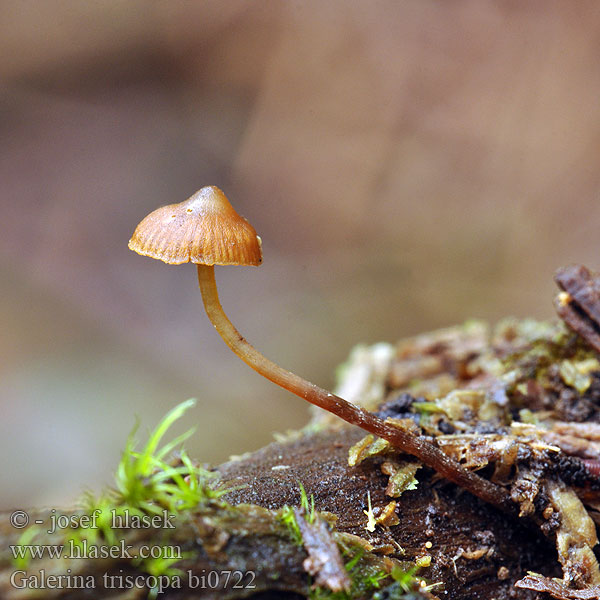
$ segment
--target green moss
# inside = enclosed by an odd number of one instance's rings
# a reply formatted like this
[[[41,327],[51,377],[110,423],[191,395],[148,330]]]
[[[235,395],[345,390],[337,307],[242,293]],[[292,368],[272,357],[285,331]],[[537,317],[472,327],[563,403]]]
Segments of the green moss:
[[[181,445],[194,431],[190,430],[167,443],[160,445],[169,428],[196,403],[193,399],[182,403],[171,410],[150,434],[147,442],[139,449],[135,436],[137,424],[129,436],[115,475],[115,487],[104,491],[98,496],[86,492],[80,503],[84,515],[95,515],[95,527],[78,528],[69,532],[64,541],[81,547],[85,541],[89,547],[104,542],[115,547],[123,538],[125,529],[112,529],[116,519],[121,518],[126,522],[139,518],[166,515],[174,520],[186,517],[189,511],[218,501],[221,496],[231,490],[217,487],[217,475],[193,463]],[[187,556],[172,557],[172,546],[164,546],[165,551],[156,558],[131,561],[137,568],[150,575],[171,577],[180,573],[173,565]],[[30,527],[21,534],[18,545],[26,548],[41,531],[39,527]],[[17,569],[27,569],[31,556],[22,556],[13,560]],[[177,459],[172,461],[167,458],[175,452]],[[151,590],[149,598],[156,596],[157,590]],[[225,507],[225,503],[219,505]]]
[[[112,528],[115,515],[126,518],[162,515],[165,511],[175,518],[180,518],[188,511],[217,500],[229,490],[216,487],[217,475],[193,463],[181,445],[194,432],[193,428],[160,447],[161,441],[173,423],[182,417],[186,411],[195,405],[195,399],[180,404],[170,411],[151,433],[145,445],[139,450],[136,438],[137,424],[129,436],[116,472],[114,489],[107,490],[98,497],[88,494],[83,499],[84,510],[89,514],[98,513],[97,529],[76,530],[73,537],[80,540],[84,538],[93,543],[99,534],[112,546],[118,542],[116,533]],[[134,561],[135,566],[151,575],[171,577],[181,572],[173,568],[173,564],[187,557],[172,558],[166,546],[164,556]],[[167,462],[167,458],[175,452],[178,457],[177,462]]]
[[[111,545],[117,542],[112,526],[115,516],[127,518],[160,515],[165,511],[176,517],[188,510],[218,499],[229,490],[216,488],[216,475],[193,463],[181,445],[194,432],[193,428],[159,448],[160,443],[169,428],[195,404],[195,400],[191,399],[173,408],[151,433],[148,440],[141,450],[137,450],[138,444],[135,436],[137,424],[129,436],[116,472],[114,488],[106,490],[98,497],[87,492],[80,503],[87,514],[98,513],[96,529],[75,530],[75,535],[91,541],[90,536],[102,535]],[[166,458],[174,452],[178,454],[177,463],[167,462]]]
[[[298,525],[293,508],[286,504],[279,510],[279,520],[286,528],[291,538],[297,546],[303,546],[303,541],[302,534]],[[310,523],[314,523],[316,518],[314,499],[314,495],[311,494],[310,501],[309,500],[302,482],[298,482],[300,494],[300,506],[304,514],[306,521]]]
[[[286,504],[280,509],[279,519],[288,531],[290,537],[295,544],[302,547],[303,541],[302,534],[299,527],[292,507]]]
[[[161,514],[164,509],[176,514],[204,503],[218,498],[227,491],[215,489],[213,484],[217,476],[201,467],[194,465],[181,446],[195,430],[191,429],[170,442],[159,448],[159,444],[167,431],[175,421],[182,417],[185,412],[195,404],[195,400],[191,399],[172,409],[153,431],[142,451],[136,451],[135,429],[129,437],[116,473],[116,487],[118,503],[151,514]],[[174,466],[164,461],[175,450],[179,451],[179,464]]]
[[[350,543],[341,535],[337,540],[338,546],[345,560],[345,567],[350,576],[351,586],[349,591],[333,592],[327,588],[311,586],[309,592],[309,599],[314,600],[355,600],[370,597],[386,583],[394,585],[397,579],[401,582],[402,589],[413,590],[423,589],[422,580],[413,574],[419,569],[414,564],[407,570],[403,570],[397,564],[390,574],[382,568],[382,563],[378,556],[374,559],[372,554],[368,552],[362,547]],[[285,526],[292,540],[299,546],[303,545],[302,535],[293,508],[286,504],[279,512],[279,519]],[[312,523],[317,517],[315,511],[313,495],[309,499],[302,484],[299,482],[300,498],[300,504],[306,520]]]
[[[351,578],[351,589],[347,592],[332,592],[326,589],[317,587],[310,591],[310,600],[358,600],[364,598],[371,598],[375,600],[407,600],[411,598],[425,598],[420,592],[428,591],[438,586],[439,584],[428,585],[417,573],[419,569],[417,565],[406,563],[401,564],[396,563],[390,572],[381,569],[380,565],[370,562],[368,554],[361,548],[346,548],[342,550],[347,560],[345,567]]]
[[[365,552],[363,548],[341,549],[346,559],[345,567],[350,577],[351,583],[350,591],[333,592],[327,589],[319,587],[311,589],[309,598],[312,600],[355,600],[366,597],[370,597],[373,591],[380,589],[384,580],[389,579],[390,575],[377,566],[368,563],[365,559]]]

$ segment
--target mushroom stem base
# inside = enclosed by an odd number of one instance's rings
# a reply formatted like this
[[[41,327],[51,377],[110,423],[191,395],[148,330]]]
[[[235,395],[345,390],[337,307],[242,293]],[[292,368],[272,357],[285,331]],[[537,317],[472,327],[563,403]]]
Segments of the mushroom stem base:
[[[197,265],[199,285],[207,315],[217,331],[231,350],[253,369],[274,383],[315,405],[336,415],[345,421],[389,441],[397,449],[412,455],[447,479],[466,489],[476,496],[506,512],[515,513],[515,507],[505,489],[468,470],[448,456],[423,436],[419,436],[393,425],[341,398],[284,369],[264,356],[245,340],[225,314],[219,300],[214,273],[214,266]]]

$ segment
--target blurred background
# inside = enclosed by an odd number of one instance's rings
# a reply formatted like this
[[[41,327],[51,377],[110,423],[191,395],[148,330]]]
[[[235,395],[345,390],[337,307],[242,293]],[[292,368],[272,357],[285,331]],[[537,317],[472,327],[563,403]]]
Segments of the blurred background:
[[[388,341],[477,317],[493,322],[507,315],[553,318],[554,268],[574,261],[600,268],[600,4],[596,1],[375,0],[279,1],[5,0],[0,5],[0,440],[2,456],[0,507],[70,504],[85,486],[97,490],[109,482],[137,414],[143,435],[174,405],[192,396],[199,401],[176,431],[196,424],[197,432],[187,446],[194,457],[215,463],[270,442],[273,433],[304,425],[309,411],[301,401],[262,379],[231,354],[205,319],[193,266],[170,267],[128,251],[127,242],[138,221],[157,206],[182,201],[203,185],[218,184],[263,237],[264,263],[260,268],[217,268],[221,299],[232,320],[254,345],[281,364],[327,388],[334,386],[334,370],[355,344]]]

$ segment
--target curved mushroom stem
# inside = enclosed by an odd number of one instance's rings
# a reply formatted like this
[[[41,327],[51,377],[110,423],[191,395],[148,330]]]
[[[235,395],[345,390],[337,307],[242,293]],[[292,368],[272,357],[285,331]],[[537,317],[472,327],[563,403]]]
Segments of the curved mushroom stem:
[[[504,489],[468,470],[444,453],[423,436],[417,436],[408,431],[386,422],[377,416],[307,381],[293,373],[284,369],[264,356],[245,340],[225,314],[219,300],[214,274],[214,266],[197,265],[199,285],[207,315],[217,331],[232,351],[257,372],[278,385],[313,404],[334,414],[349,423],[357,426],[390,442],[398,450],[414,456],[447,479],[466,489],[476,496],[506,512],[514,512],[514,505]]]

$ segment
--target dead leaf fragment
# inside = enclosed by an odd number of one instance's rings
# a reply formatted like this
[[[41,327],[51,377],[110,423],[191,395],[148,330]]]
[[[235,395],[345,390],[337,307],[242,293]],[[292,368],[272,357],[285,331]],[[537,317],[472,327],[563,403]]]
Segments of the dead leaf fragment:
[[[349,449],[348,458],[348,465],[353,467],[359,464],[367,458],[385,453],[390,449],[390,443],[386,440],[382,439],[370,434],[363,438]]]
[[[394,498],[400,497],[402,493],[408,490],[416,489],[418,482],[415,476],[417,471],[422,465],[416,462],[404,463],[399,463],[395,461],[386,461],[381,466],[381,470],[384,474],[389,475],[389,479],[385,494]]]

